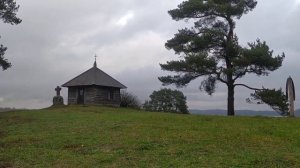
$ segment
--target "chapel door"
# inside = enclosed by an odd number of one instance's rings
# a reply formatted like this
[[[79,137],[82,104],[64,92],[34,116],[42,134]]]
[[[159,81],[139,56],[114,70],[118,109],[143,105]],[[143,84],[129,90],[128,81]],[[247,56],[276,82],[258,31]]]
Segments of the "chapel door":
[[[78,95],[77,104],[84,104],[84,88],[79,88],[78,91]]]

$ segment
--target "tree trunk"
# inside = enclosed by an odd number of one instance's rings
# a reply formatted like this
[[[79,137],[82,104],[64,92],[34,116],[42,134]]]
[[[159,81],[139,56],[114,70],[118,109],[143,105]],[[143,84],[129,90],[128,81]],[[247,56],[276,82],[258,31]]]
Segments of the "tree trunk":
[[[234,23],[232,19],[228,19],[229,27],[230,27],[227,40],[226,50],[226,55],[225,59],[228,72],[227,75],[228,97],[227,108],[227,112],[228,116],[233,116],[235,115],[234,106],[234,87],[233,72],[234,72],[230,53],[230,49],[228,48],[231,44],[233,40],[234,36],[233,29],[234,31]]]
[[[233,116],[235,115],[234,106],[234,86],[232,85],[228,85],[228,97],[227,108],[228,116]]]

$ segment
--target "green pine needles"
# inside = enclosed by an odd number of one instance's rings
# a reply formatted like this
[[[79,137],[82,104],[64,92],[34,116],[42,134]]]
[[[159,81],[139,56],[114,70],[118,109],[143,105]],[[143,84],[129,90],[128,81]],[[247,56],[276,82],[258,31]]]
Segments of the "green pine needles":
[[[4,23],[8,23],[12,25],[21,23],[22,20],[20,19],[16,16],[16,12],[18,11],[19,7],[14,0],[1,0],[0,3],[0,21],[1,19]],[[11,63],[6,59],[4,57],[5,52],[7,49],[7,47],[5,47],[2,45],[0,45],[0,68],[1,66],[3,70],[5,70],[11,67]]]
[[[159,80],[165,85],[174,84],[178,87],[186,86],[193,80],[201,77],[203,80],[200,85],[200,89],[206,91],[210,96],[214,93],[217,84],[222,83],[228,86],[228,98],[227,105],[228,115],[234,115],[234,91],[237,86],[241,86],[253,90],[260,90],[239,82],[239,79],[249,74],[255,74],[258,76],[266,76],[271,72],[276,70],[282,66],[282,62],[285,57],[284,53],[273,57],[273,52],[264,41],[257,39],[255,42],[249,43],[246,48],[239,44],[238,38],[234,31],[236,27],[236,21],[256,7],[257,3],[255,0],[188,0],[179,4],[177,9],[170,10],[169,13],[174,20],[178,21],[182,20],[194,22],[194,26],[179,30],[172,39],[168,40],[165,45],[167,49],[175,51],[175,54],[180,55],[182,59],[161,64],[161,68],[166,71],[176,72],[176,75],[159,77]]]

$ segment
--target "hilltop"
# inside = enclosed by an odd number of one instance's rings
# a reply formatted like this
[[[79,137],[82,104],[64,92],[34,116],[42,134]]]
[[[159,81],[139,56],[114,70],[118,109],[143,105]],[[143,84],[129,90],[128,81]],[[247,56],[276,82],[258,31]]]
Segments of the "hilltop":
[[[119,108],[75,106],[69,107],[0,113],[0,167],[300,167],[300,120],[296,118],[236,117],[212,116],[183,115],[167,113],[155,113]]]

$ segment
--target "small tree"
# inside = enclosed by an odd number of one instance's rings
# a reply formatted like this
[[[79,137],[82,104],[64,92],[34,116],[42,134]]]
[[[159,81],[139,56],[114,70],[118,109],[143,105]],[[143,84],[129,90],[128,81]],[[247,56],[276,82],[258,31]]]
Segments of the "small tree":
[[[234,115],[234,93],[236,87],[245,87],[254,90],[259,90],[242,83],[238,83],[238,80],[249,74],[254,74],[258,76],[265,76],[281,67],[285,55],[284,54],[273,57],[273,52],[264,41],[258,39],[254,42],[248,43],[248,47],[244,47],[239,44],[237,36],[234,31],[236,27],[236,20],[240,19],[242,16],[255,8],[257,4],[256,0],[187,0],[178,5],[178,9],[170,10],[169,13],[173,19],[177,21],[182,20],[186,21],[191,20],[195,24],[190,28],[186,28],[181,30],[171,39],[165,44],[167,49],[173,49],[177,55],[181,55],[182,60],[170,61],[165,64],[160,64],[163,70],[175,72],[178,75],[160,77],[159,80],[165,85],[174,84],[179,87],[185,86],[198,77],[204,77],[199,89],[205,90],[210,96],[214,93],[217,83],[222,83],[226,85],[228,92],[227,107],[228,115]]]
[[[0,21],[1,19],[4,23],[8,23],[12,25],[21,23],[22,20],[20,19],[16,16],[16,12],[18,11],[19,7],[14,0],[1,0],[0,3]],[[8,49],[2,45],[0,45],[0,68],[1,66],[3,70],[5,70],[10,67],[11,67],[11,63],[9,63],[7,59],[4,58],[5,51]]]
[[[186,102],[186,98],[181,91],[168,89],[162,89],[158,91],[154,91],[150,96],[151,101],[146,101],[143,106],[143,108],[147,111],[151,111],[168,112],[181,113],[188,114],[188,112]]]
[[[122,107],[129,108],[138,108],[138,109],[140,108],[140,104],[141,104],[138,99],[137,96],[133,95],[132,93],[128,93],[127,91],[122,90],[121,93],[121,102],[120,106]]]

